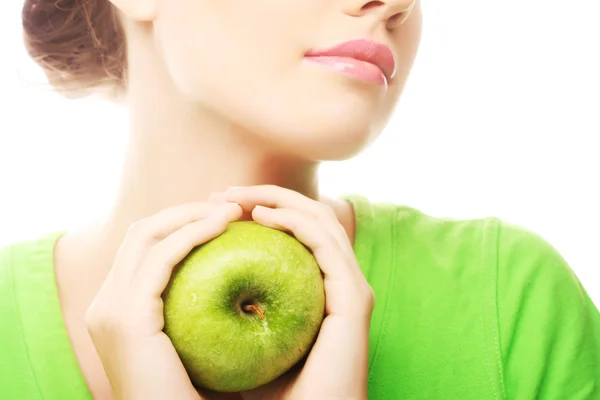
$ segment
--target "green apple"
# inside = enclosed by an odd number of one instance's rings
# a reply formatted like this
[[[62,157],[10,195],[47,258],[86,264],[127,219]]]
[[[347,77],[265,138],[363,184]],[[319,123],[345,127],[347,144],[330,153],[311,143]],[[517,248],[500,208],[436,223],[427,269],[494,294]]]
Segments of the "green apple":
[[[282,231],[266,227],[251,221],[231,222],[223,234],[193,250],[176,268],[167,288],[163,294],[165,323],[164,331],[171,340],[195,386],[221,392],[235,392],[253,389],[279,377],[305,356],[313,345],[323,320],[325,299],[322,273],[311,252],[292,236]]]

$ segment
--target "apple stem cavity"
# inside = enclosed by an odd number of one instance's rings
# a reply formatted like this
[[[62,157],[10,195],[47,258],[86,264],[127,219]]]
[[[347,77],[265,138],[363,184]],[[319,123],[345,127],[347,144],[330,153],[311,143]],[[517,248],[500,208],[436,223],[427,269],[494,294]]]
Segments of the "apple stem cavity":
[[[257,313],[261,318],[263,321],[265,318],[265,314],[263,310],[257,305],[253,304],[247,304],[243,306],[243,309],[244,311],[253,312]]]

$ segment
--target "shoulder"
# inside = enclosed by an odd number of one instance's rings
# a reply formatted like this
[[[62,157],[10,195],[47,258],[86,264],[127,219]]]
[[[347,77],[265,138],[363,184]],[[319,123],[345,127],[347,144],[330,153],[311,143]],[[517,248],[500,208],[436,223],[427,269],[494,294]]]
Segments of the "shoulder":
[[[28,239],[6,244],[0,247],[0,298],[1,306],[6,307],[7,303],[11,303],[8,298],[12,294],[13,297],[17,296],[17,292],[21,298],[23,293],[30,293],[35,296],[34,286],[43,282],[54,282],[53,258],[55,245],[61,234],[62,233],[51,233]]]
[[[435,216],[410,206],[381,201],[373,203],[363,196],[351,195],[345,197],[353,205],[356,219],[356,238],[358,242],[367,242],[374,252],[386,251],[389,246],[394,248],[397,255],[424,266],[449,268],[473,268],[482,263],[494,262],[491,251],[498,248],[498,238],[503,222],[494,217],[475,219],[459,219]]]
[[[63,235],[63,232],[53,232],[22,240],[5,244],[0,247],[0,269],[4,270],[14,264],[25,265],[39,261],[51,257],[57,240]]]
[[[525,394],[531,397],[539,396],[552,398],[593,399],[600,395],[600,314],[579,279],[556,248],[537,233],[508,223],[501,223],[498,234],[497,263],[497,302],[499,345],[508,397],[518,397]]]
[[[474,262],[487,265],[495,275],[540,274],[542,282],[558,277],[561,283],[580,285],[574,273],[558,250],[541,235],[523,226],[508,222],[493,216],[481,218],[463,219],[435,216],[409,206],[385,202],[369,202],[365,197],[351,196],[351,202],[355,208],[357,224],[357,230],[369,228],[372,233],[389,230],[395,232],[394,244],[411,245],[406,248],[417,247],[417,251],[429,250],[423,253],[443,252],[450,256],[473,258]]]
[[[470,310],[470,302],[478,305],[469,318],[474,318],[480,312],[482,335],[490,365],[494,362],[499,378],[498,388],[510,398],[564,398],[585,400],[595,398],[600,392],[600,314],[579,279],[558,250],[541,235],[527,228],[493,217],[477,219],[455,219],[435,217],[410,207],[386,203],[375,203],[367,207],[374,217],[380,216],[378,221],[371,224],[394,233],[391,245],[395,247],[397,256],[390,268],[397,269],[396,276],[409,280],[403,287],[413,295],[412,302],[435,303],[430,310],[442,309],[450,324],[456,322],[460,313]]]
[[[554,246],[539,234],[525,228],[506,222],[501,222],[498,227],[497,238],[497,246],[493,252],[500,298],[505,308],[522,308],[525,303],[534,301],[538,315],[545,311],[540,306],[556,303],[552,312],[556,312],[561,309],[566,311],[569,307],[585,306],[588,298],[584,287],[565,259]]]
[[[37,343],[28,341],[40,332],[48,332],[48,327],[41,321],[48,321],[47,309],[52,303],[53,297],[47,295],[47,288],[51,288],[54,282],[51,266],[53,244],[58,235],[52,234],[0,246],[0,319],[4,328],[0,330],[0,341],[7,350],[0,358],[0,398],[39,398],[32,373],[30,346]],[[39,322],[40,326],[32,327]]]
[[[5,301],[10,292],[14,295],[24,293],[30,293],[35,296],[32,283],[39,284],[42,282],[54,282],[54,271],[53,267],[54,249],[56,244],[62,233],[48,233],[40,236],[6,244],[0,247],[0,293],[0,298]]]
[[[415,257],[424,257],[437,259],[436,264],[451,263],[455,269],[476,269],[488,278],[498,296],[496,301],[502,308],[523,311],[523,305],[529,301],[535,301],[536,307],[557,303],[552,309],[555,314],[559,315],[558,310],[564,311],[561,318],[567,318],[569,308],[584,308],[596,317],[598,312],[589,299],[587,292],[571,267],[556,247],[540,234],[526,227],[494,217],[475,219],[455,219],[432,216],[411,207],[387,203],[374,203],[372,207],[374,216],[387,216],[372,224],[376,226],[391,226],[397,233],[393,244],[401,246]],[[381,210],[387,210],[382,215]]]

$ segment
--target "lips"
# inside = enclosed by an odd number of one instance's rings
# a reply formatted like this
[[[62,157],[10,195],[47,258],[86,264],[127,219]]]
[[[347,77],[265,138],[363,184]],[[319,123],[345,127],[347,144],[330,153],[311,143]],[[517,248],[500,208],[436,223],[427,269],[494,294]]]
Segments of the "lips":
[[[349,58],[373,64],[381,70],[388,81],[392,79],[395,73],[396,66],[394,56],[390,48],[383,44],[365,39],[357,39],[349,41],[324,49],[312,50],[306,53],[305,57],[342,57]]]

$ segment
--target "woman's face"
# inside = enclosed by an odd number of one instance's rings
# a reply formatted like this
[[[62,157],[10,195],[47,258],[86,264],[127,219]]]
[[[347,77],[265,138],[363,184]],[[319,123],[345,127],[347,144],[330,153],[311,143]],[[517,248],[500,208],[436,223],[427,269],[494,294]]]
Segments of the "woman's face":
[[[227,118],[240,127],[280,150],[313,160],[340,160],[354,155],[380,133],[394,108],[416,55],[421,31],[421,11],[417,0],[163,0],[155,0],[157,5],[154,33],[155,43],[171,77],[182,94]],[[389,47],[394,58],[395,72],[391,77],[389,58],[385,63],[385,51],[366,43],[366,49],[354,44],[349,47],[357,54],[333,52],[342,58],[308,57],[306,55],[355,39],[366,39]],[[368,64],[351,58],[363,56],[370,60]]]

